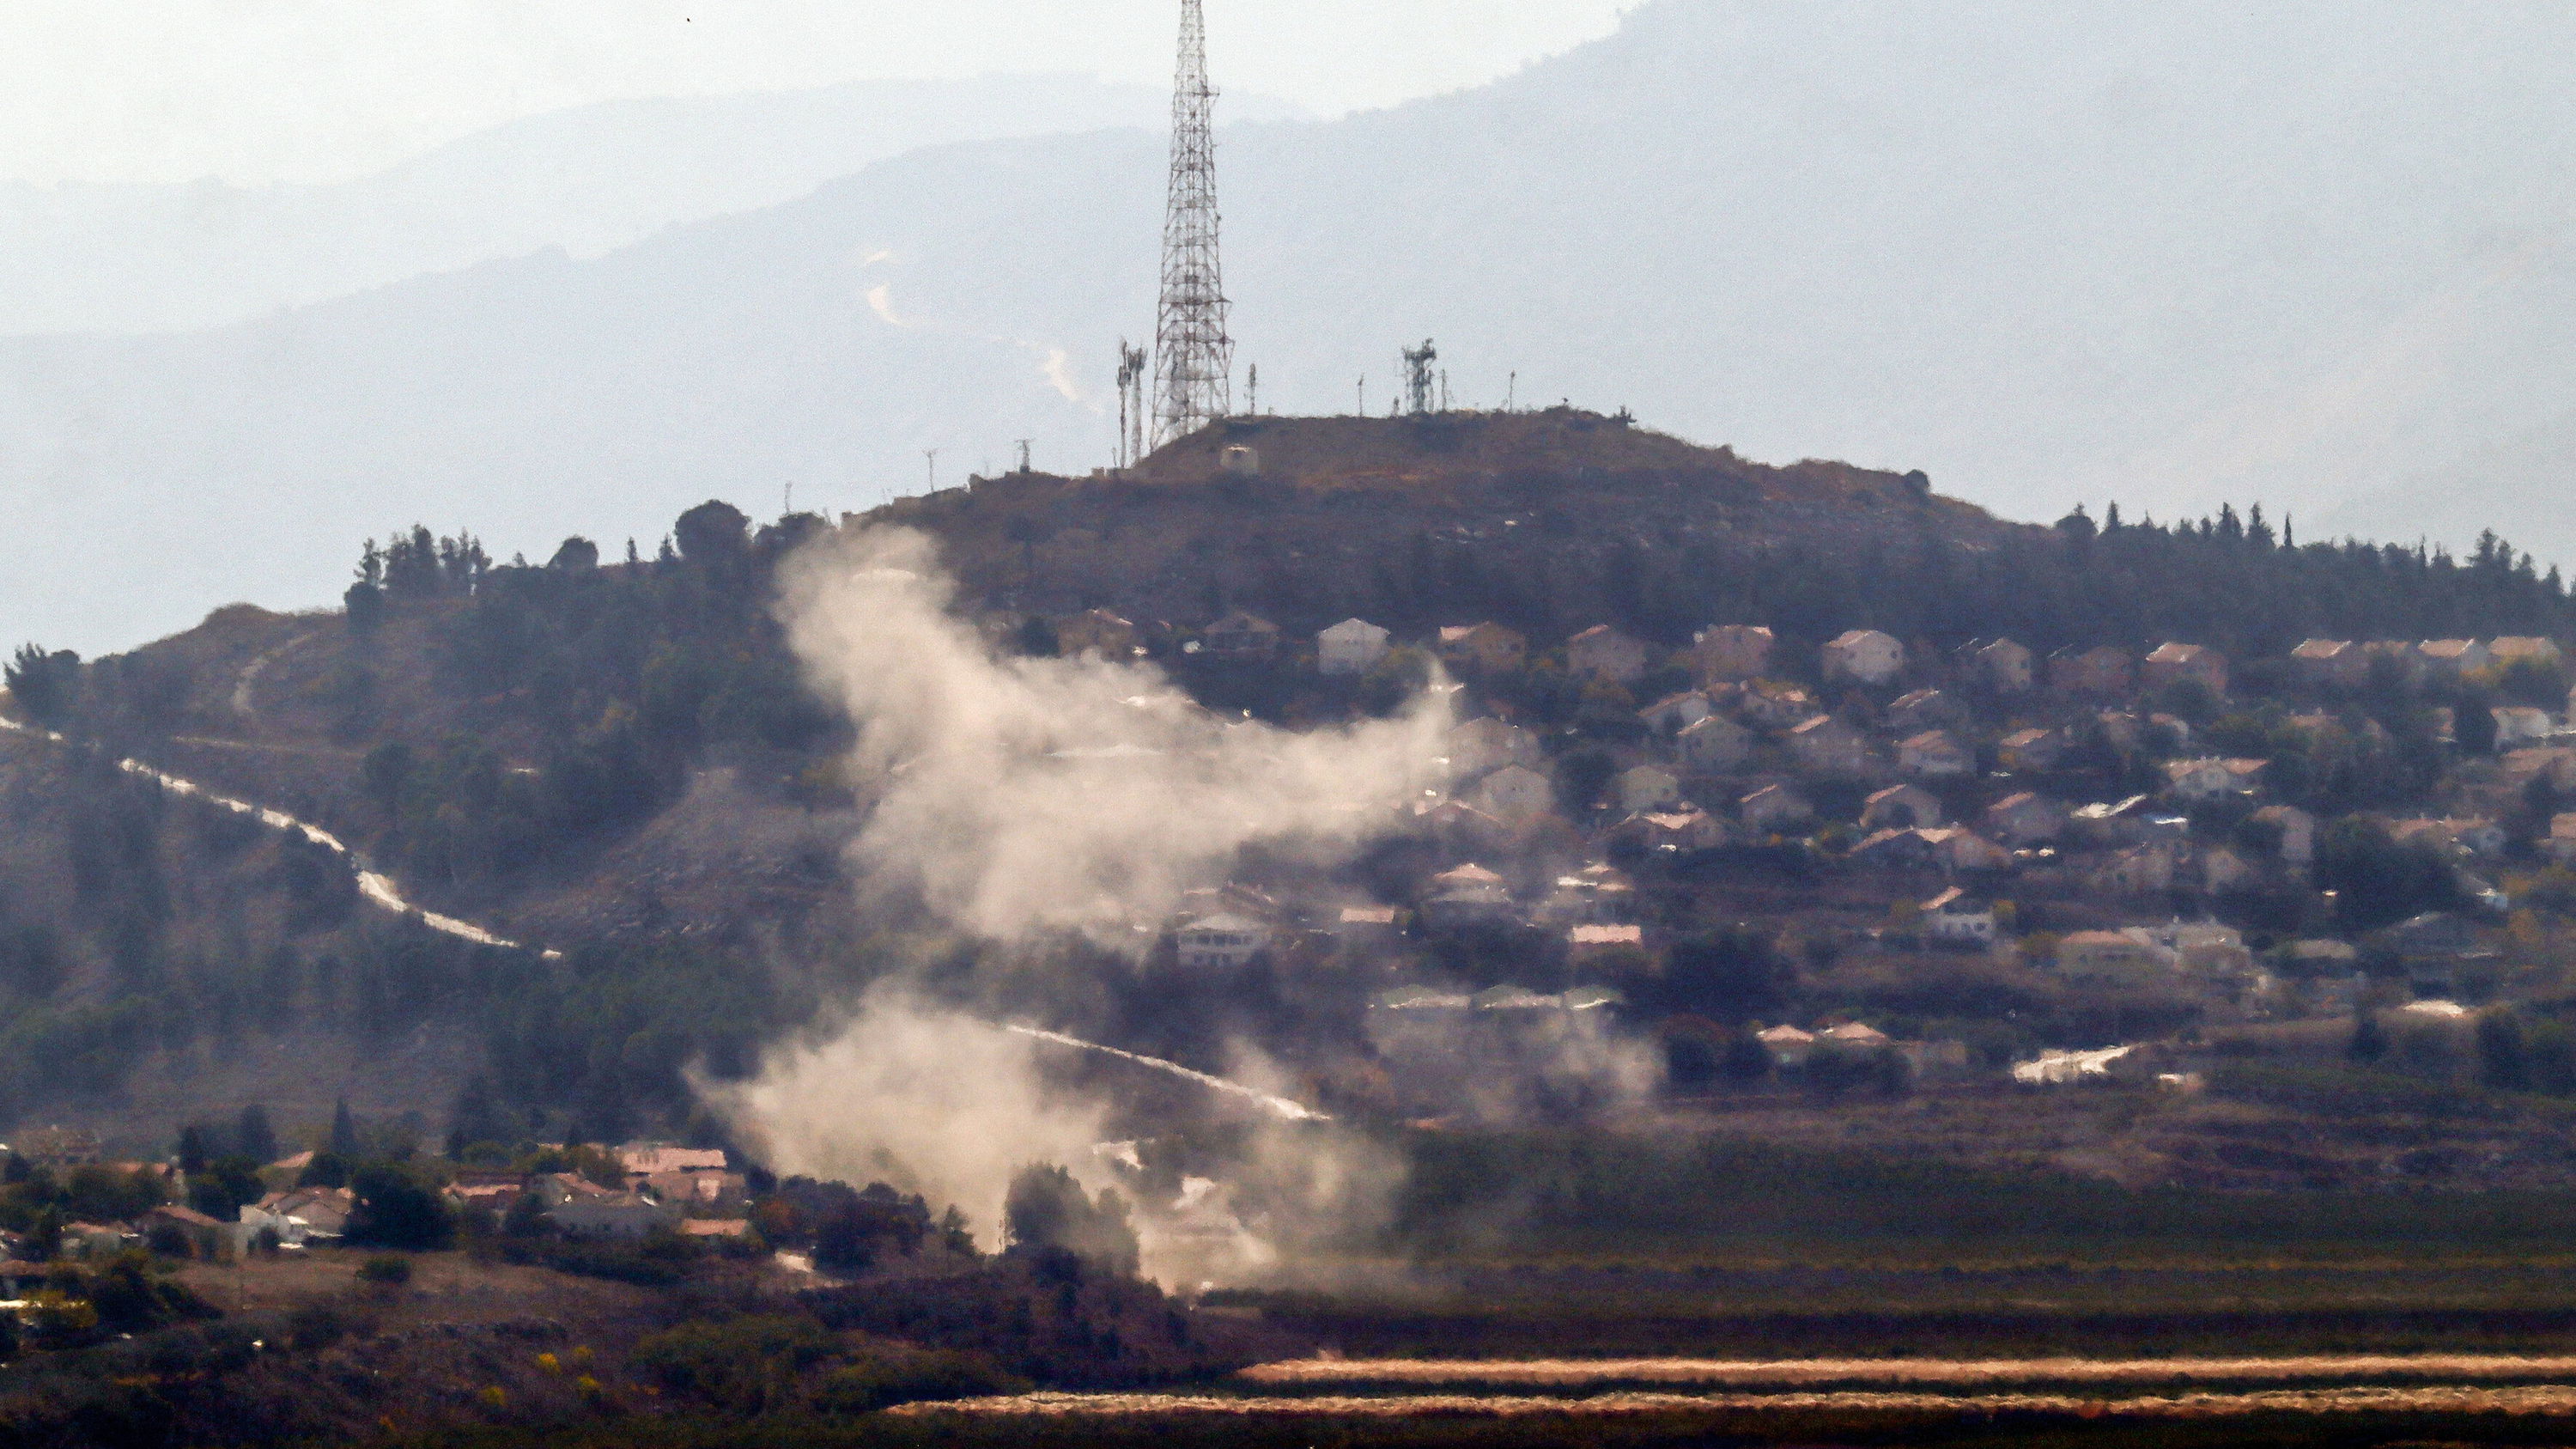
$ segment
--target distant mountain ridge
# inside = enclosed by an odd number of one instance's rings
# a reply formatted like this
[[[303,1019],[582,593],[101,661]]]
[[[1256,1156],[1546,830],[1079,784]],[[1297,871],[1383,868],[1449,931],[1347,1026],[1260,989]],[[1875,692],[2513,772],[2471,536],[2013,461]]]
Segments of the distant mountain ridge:
[[[176,331],[218,325],[415,277],[551,248],[587,258],[636,242],[665,226],[775,205],[874,162],[915,148],[999,137],[1160,125],[1169,101],[1157,90],[1067,74],[863,82],[781,93],[609,101],[492,127],[360,180],[326,185],[0,185],[0,272],[21,282],[0,292],[0,333]],[[1234,102],[1236,114],[1294,115],[1286,104],[1251,96]]]
[[[1460,404],[1582,402],[1773,461],[1820,455],[1905,472],[2012,517],[2054,519],[2080,498],[2164,517],[2259,501],[2310,537],[2343,500],[2445,469],[2562,411],[2576,311],[2576,173],[2556,162],[2576,136],[2576,101],[2555,70],[2576,47],[2576,13],[2552,7],[2244,6],[2189,0],[2148,13],[2014,1],[1988,6],[1668,0],[1635,10],[1619,34],[1487,87],[1323,124],[1232,124],[1219,154],[1239,363],[1260,366],[1263,405],[1305,414],[1387,406],[1398,348],[1432,336]],[[651,547],[666,519],[708,495],[843,510],[1003,467],[1028,438],[1041,468],[1074,473],[1109,460],[1115,344],[1150,328],[1164,157],[1148,128],[962,144],[894,156],[782,206],[679,226],[589,261],[549,253],[496,261],[188,337],[0,342],[0,507],[43,546],[0,581],[0,629],[94,651],[169,630],[228,598],[285,606],[332,598],[356,539],[401,523],[475,521],[503,557],[586,529]],[[2576,528],[2558,510],[2495,509],[2500,531],[2549,558],[2576,559]]]

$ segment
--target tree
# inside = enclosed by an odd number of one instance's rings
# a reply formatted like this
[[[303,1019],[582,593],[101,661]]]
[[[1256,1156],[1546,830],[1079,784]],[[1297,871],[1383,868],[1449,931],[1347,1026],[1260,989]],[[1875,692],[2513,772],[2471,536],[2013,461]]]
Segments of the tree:
[[[2483,1014],[2477,1022],[2476,1046],[2481,1084],[2493,1091],[2525,1091],[2531,1087],[2530,1062],[2525,1033],[2521,1023],[2509,1010],[2497,1009]]]
[[[683,512],[675,523],[673,534],[681,558],[693,564],[706,565],[739,560],[748,550],[749,520],[738,509],[721,501],[711,500]]]
[[[81,657],[73,651],[47,651],[32,642],[22,645],[5,666],[0,666],[0,681],[29,717],[41,724],[58,726],[68,718],[79,691]]]
[[[345,1227],[346,1240],[353,1245],[421,1251],[444,1249],[452,1244],[455,1230],[453,1219],[437,1192],[411,1173],[389,1163],[370,1163],[357,1170],[350,1183],[356,1200]]]
[[[586,572],[596,568],[600,557],[598,546],[589,539],[576,535],[565,538],[547,564],[548,569],[559,571]]]
[[[1012,1248],[1026,1250],[1057,1250],[1096,1264],[1120,1276],[1134,1276],[1138,1266],[1139,1244],[1123,1200],[1112,1189],[1103,1189],[1096,1199],[1089,1198],[1064,1167],[1040,1162],[1024,1167],[1014,1176],[1005,1199],[1005,1233]]]
[[[2375,1065],[2385,1059],[2389,1052],[2391,1044],[2376,1012],[2365,1007],[2357,1015],[2353,1034],[2346,1048],[2346,1055],[2355,1062],[2365,1065]]]
[[[345,1159],[353,1159],[359,1155],[361,1148],[356,1122],[345,1097],[336,1100],[327,1151],[336,1156]]]
[[[254,1103],[243,1108],[235,1133],[234,1149],[240,1154],[256,1163],[264,1164],[276,1161],[281,1155],[278,1141],[264,1106]]]

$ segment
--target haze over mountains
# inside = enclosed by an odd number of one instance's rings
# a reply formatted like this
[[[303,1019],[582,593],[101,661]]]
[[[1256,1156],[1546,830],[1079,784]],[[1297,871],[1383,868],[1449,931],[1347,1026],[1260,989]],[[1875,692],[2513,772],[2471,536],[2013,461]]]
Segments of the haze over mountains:
[[[2258,499],[2302,524],[2463,540],[2490,523],[2543,555],[2576,561],[2576,525],[2539,506],[2576,424],[2569,405],[2576,96],[2562,83],[2576,12],[2552,5],[2111,6],[1664,2],[1639,9],[1620,34],[1485,88],[1337,121],[1236,124],[1220,156],[1239,362],[1259,364],[1264,409],[1346,411],[1359,375],[1382,411],[1398,346],[1436,336],[1458,405],[1574,399],[1766,460],[1818,456],[1930,473],[1940,489],[2024,517],[2054,517],[2077,499],[2166,513]],[[568,531],[652,547],[662,520],[712,494],[764,512],[793,480],[799,506],[856,508],[923,485],[1005,465],[1020,437],[1057,471],[1107,462],[1114,345],[1150,330],[1163,164],[1160,125],[914,149],[767,208],[712,215],[794,194],[843,123],[820,111],[788,126],[776,170],[668,189],[662,211],[551,195],[564,153],[495,132],[486,191],[406,183],[456,224],[432,237],[356,243],[331,266],[234,251],[241,275],[356,288],[416,268],[478,264],[189,334],[0,341],[0,498],[25,545],[0,582],[0,630],[94,651],[166,631],[233,597],[286,606],[334,598],[359,538],[417,518],[539,556]],[[1067,128],[1159,115],[1159,99],[1055,91]],[[667,127],[574,148],[582,176],[673,152]],[[29,291],[55,272],[23,260]]]

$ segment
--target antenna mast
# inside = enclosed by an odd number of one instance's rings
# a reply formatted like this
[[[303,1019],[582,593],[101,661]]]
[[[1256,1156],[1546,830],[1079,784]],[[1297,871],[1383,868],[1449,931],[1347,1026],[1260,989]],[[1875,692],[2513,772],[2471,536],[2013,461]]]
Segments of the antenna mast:
[[[1146,348],[1129,346],[1122,337],[1120,342],[1117,381],[1119,400],[1119,416],[1115,466],[1122,468],[1131,467],[1141,459],[1146,428],[1145,388],[1149,359]]]
[[[1427,338],[1419,349],[1403,349],[1401,356],[1406,378],[1406,404],[1409,411],[1417,416],[1433,412],[1433,375],[1431,364],[1439,357],[1432,341]]]
[[[1231,339],[1226,332],[1228,308],[1222,285],[1212,126],[1215,92],[1207,77],[1202,0],[1183,0],[1173,105],[1168,188],[1156,335],[1154,443],[1159,447],[1230,414]]]

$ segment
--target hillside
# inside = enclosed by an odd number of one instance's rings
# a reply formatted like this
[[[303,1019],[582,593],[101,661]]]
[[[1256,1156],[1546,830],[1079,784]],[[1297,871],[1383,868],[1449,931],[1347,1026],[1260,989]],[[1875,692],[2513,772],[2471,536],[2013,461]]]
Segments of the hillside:
[[[1458,400],[1616,407],[1773,462],[1819,455],[1930,476],[2005,517],[2053,519],[2079,498],[2166,518],[2255,502],[2311,525],[2340,498],[2445,466],[2564,410],[2566,142],[2576,128],[2552,62],[2576,43],[2552,6],[2430,8],[2378,0],[2358,13],[2191,3],[2142,16],[2054,4],[1777,7],[1733,1],[1640,6],[1619,35],[1483,88],[1322,124],[1249,124],[1228,98],[1220,164],[1238,361],[1261,366],[1264,402],[1302,414],[1386,404],[1397,348],[1434,336]],[[348,540],[438,508],[507,558],[574,532],[651,547],[668,518],[705,496],[855,511],[921,486],[934,447],[940,484],[1003,467],[1026,437],[1040,466],[1079,475],[1109,457],[1115,344],[1149,328],[1164,164],[1160,136],[1147,129],[957,145],[888,159],[771,209],[684,225],[594,259],[525,255],[188,336],[0,343],[0,506],[52,544],[0,578],[0,615],[16,633],[95,653],[181,628],[212,600],[323,604]],[[2485,516],[2553,558],[2569,549],[2548,512]],[[235,507],[238,480],[255,478],[262,507]],[[2473,542],[2476,508],[2447,537]]]
[[[91,662],[21,653],[14,711],[68,732],[71,746],[0,736],[0,794],[15,831],[0,858],[0,924],[31,942],[8,1013],[18,1110],[113,1126],[176,1110],[195,1093],[258,1095],[301,1115],[337,1095],[439,1115],[469,1082],[560,1131],[678,1122],[693,1110],[681,1069],[747,1070],[759,1044],[886,974],[946,961],[946,987],[1213,1070],[1226,1065],[1211,1013],[1335,1081],[1347,1076],[1353,977],[1289,978],[1243,997],[1175,987],[1068,993],[877,897],[861,908],[844,854],[882,781],[844,770],[851,726],[808,692],[773,609],[781,563],[835,527],[809,514],[762,525],[708,502],[671,525],[672,546],[624,561],[575,538],[538,564],[493,562],[473,539],[413,529],[368,547],[345,611],[282,614],[236,605],[147,648]],[[2258,516],[2171,527],[2073,517],[2051,529],[2006,523],[1906,476],[1817,461],[1776,468],[1602,414],[1556,409],[1387,419],[1260,417],[1214,427],[1115,475],[1008,474],[843,518],[840,533],[897,523],[929,532],[962,585],[962,605],[1006,653],[1053,650],[1051,622],[1099,606],[1136,620],[1153,659],[1205,704],[1303,727],[1393,708],[1403,677],[1319,678],[1308,632],[1356,614],[1419,647],[1442,625],[1493,619],[1528,633],[1533,667],[1474,682],[1459,704],[1528,721],[1562,784],[1570,820],[1525,872],[1609,826],[1606,773],[1652,756],[1631,692],[1573,678],[1561,641],[1598,623],[1628,632],[1660,663],[1635,690],[1683,688],[1676,652],[1712,623],[1763,621],[1776,631],[1783,678],[1873,729],[1887,700],[1830,687],[1814,673],[1815,646],[1850,628],[1886,629],[1915,652],[1922,680],[1955,686],[1952,645],[2007,634],[2038,650],[2208,640],[2269,691],[2292,686],[2278,657],[2304,637],[2576,636],[2565,586],[2508,548],[2459,559],[2357,545],[2289,544]],[[2448,777],[2423,711],[2495,696],[2392,689],[2365,697],[2370,754],[2294,742],[2274,716],[2175,700],[2240,748],[2300,755],[2281,787],[2319,811],[2442,798],[2543,820],[2486,766]],[[462,945],[354,904],[348,863],[315,857],[100,764],[120,754],[316,823],[420,903],[563,956]],[[1819,997],[2018,1013],[2013,1039],[2082,1038],[2123,1017],[2020,968],[1925,986],[1871,957],[1846,971],[1800,968]],[[1672,884],[1665,910],[1862,930],[1888,903],[1866,875],[1791,883],[1768,856]],[[1455,842],[1410,837],[1384,861],[1330,886],[1402,901]],[[1203,630],[1233,608],[1277,621],[1290,641],[1273,659],[1235,662],[1195,652]],[[2152,759],[2095,744],[2057,788],[2110,800],[2159,777]],[[1859,797],[1834,784],[1820,852],[1838,862]],[[2044,717],[2083,720],[2082,700],[2047,695]],[[1486,976],[1561,968],[1480,961],[1457,968]],[[2187,1019],[2161,996],[2125,1019]],[[1706,784],[1720,807],[1749,786],[1730,776]],[[1226,470],[1233,447],[1258,456],[1251,477]],[[336,905],[327,920],[295,903],[318,890]],[[2545,703],[2547,678],[2509,681]]]

